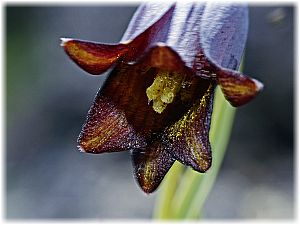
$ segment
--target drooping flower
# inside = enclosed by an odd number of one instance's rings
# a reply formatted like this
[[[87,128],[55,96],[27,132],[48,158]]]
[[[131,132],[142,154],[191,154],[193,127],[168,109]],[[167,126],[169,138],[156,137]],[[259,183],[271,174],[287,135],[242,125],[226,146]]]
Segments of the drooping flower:
[[[172,4],[150,3],[144,3],[136,11],[120,43],[116,44],[104,44],[72,39],[62,39],[62,46],[71,59],[84,70],[91,74],[97,75],[113,68],[107,80],[96,96],[93,104],[88,113],[87,119],[78,138],[79,148],[82,152],[95,153],[112,152],[130,150],[134,169],[134,175],[144,192],[151,193],[156,189],[176,159],[177,160],[199,172],[205,172],[210,168],[212,161],[209,133],[215,87],[219,84],[226,99],[234,106],[239,106],[248,102],[256,96],[263,86],[260,82],[233,70],[238,68],[246,42],[248,23],[248,12],[246,7],[241,5],[229,5],[194,3],[176,3]]]

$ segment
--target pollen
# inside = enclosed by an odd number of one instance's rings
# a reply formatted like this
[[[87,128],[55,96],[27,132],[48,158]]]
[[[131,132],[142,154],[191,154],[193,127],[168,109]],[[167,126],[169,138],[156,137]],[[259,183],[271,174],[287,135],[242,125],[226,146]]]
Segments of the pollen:
[[[149,102],[153,101],[153,106],[152,106],[154,111],[160,114],[166,109],[167,105],[173,102],[177,93],[178,93],[182,85],[184,79],[183,75],[178,73],[165,71],[159,71],[154,80],[151,86],[146,89],[146,92]]]

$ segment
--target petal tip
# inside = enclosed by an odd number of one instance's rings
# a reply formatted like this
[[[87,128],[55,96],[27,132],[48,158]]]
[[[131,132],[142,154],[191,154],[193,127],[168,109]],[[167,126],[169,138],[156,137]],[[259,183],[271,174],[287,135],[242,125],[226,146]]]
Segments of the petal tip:
[[[203,165],[192,166],[193,170],[194,170],[200,173],[205,173],[210,169],[212,164],[211,161],[210,159],[210,161],[203,163],[201,164]]]
[[[60,38],[61,41],[60,46],[64,47],[65,46],[67,42],[74,40],[70,38]]]
[[[77,147],[80,153],[81,152],[86,153],[86,152],[82,146],[78,145]]]
[[[127,40],[125,41],[121,41],[120,44],[127,45],[131,43],[133,41],[131,40]]]
[[[210,154],[209,155],[205,155],[207,156],[200,158],[202,159],[193,160],[190,164],[186,164],[186,165],[191,166],[192,169],[200,173],[205,173],[211,168],[212,164],[212,158]]]
[[[166,47],[168,46],[164,43],[162,42],[158,42],[157,41],[156,46],[161,47]]]
[[[257,93],[258,92],[259,92],[263,90],[264,88],[264,87],[263,83],[255,79],[252,79],[256,86]]]
[[[223,69],[217,73],[218,79],[218,83],[221,87],[223,93],[225,97],[230,103],[233,107],[238,107],[243,105],[249,102],[253,99],[263,90],[264,86],[261,82],[255,79],[240,73],[239,72],[227,69]]]
[[[157,188],[154,188],[146,186],[140,186],[140,187],[144,193],[148,196],[153,193],[156,189]]]

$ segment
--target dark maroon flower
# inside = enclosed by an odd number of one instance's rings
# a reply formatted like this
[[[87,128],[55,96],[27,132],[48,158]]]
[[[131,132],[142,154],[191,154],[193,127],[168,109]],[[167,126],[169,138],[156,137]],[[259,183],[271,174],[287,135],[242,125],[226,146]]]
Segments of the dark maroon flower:
[[[177,160],[199,172],[205,172],[210,168],[212,161],[209,133],[215,87],[219,84],[227,100],[234,106],[240,106],[252,100],[262,88],[261,83],[234,70],[238,68],[244,48],[247,35],[248,12],[246,7],[239,5],[228,5],[189,3],[163,4],[158,3],[147,3],[141,5],[133,16],[128,28],[119,44],[103,44],[71,39],[62,39],[62,46],[71,59],[84,70],[91,74],[101,74],[114,66],[109,77],[95,98],[94,102],[88,113],[87,119],[78,138],[79,148],[83,152],[94,153],[113,152],[127,150],[131,151],[135,177],[143,190],[147,193],[151,193],[156,189],[171,166]]]

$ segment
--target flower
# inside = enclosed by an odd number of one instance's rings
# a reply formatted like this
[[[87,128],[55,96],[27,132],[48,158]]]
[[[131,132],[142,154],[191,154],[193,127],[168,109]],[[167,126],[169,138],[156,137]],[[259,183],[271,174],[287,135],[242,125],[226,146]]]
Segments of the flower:
[[[136,11],[120,43],[116,44],[104,44],[72,39],[62,39],[62,45],[65,51],[74,62],[88,73],[98,75],[113,67],[111,74],[97,94],[88,114],[87,119],[78,138],[79,148],[82,152],[95,153],[112,152],[130,150],[134,169],[134,176],[145,193],[151,193],[157,188],[175,160],[177,160],[199,172],[205,172],[210,168],[212,161],[209,133],[215,87],[219,84],[226,99],[234,106],[240,106],[252,100],[262,88],[262,83],[233,70],[238,68],[244,48],[247,35],[248,15],[247,7],[240,5],[229,5],[194,3],[177,3],[172,4],[144,3]]]

